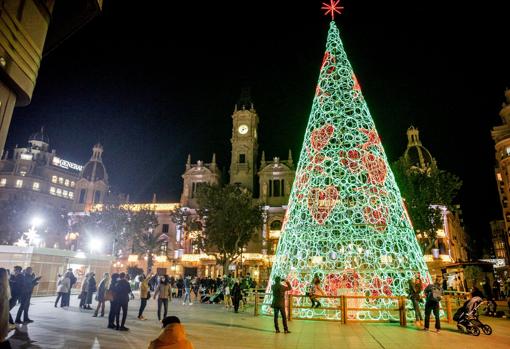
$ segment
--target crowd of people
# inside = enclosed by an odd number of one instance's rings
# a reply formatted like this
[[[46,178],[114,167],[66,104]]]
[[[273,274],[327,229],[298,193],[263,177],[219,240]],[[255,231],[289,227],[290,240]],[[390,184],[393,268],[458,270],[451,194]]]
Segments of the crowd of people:
[[[191,344],[185,337],[184,331],[179,319],[174,316],[168,316],[168,303],[174,299],[182,299],[182,304],[191,306],[195,303],[223,303],[226,309],[232,309],[237,313],[246,300],[248,290],[255,288],[256,284],[248,273],[245,277],[237,278],[227,275],[214,279],[210,277],[201,278],[189,276],[182,278],[174,278],[167,275],[141,274],[129,281],[129,276],[124,273],[104,273],[98,283],[94,272],[89,272],[82,278],[78,296],[80,311],[93,310],[93,317],[105,317],[105,304],[109,301],[108,328],[123,331],[130,330],[125,325],[128,312],[129,301],[135,298],[131,286],[140,291],[140,305],[137,318],[142,321],[148,320],[144,317],[144,311],[151,297],[157,301],[157,319],[163,323],[163,330],[157,339],[151,342],[149,348],[159,348],[172,341],[181,341],[185,348],[192,348]],[[36,276],[30,267],[23,270],[21,266],[15,266],[12,273],[0,267],[0,299],[1,303],[0,322],[0,343],[6,339],[9,331],[19,324],[33,323],[29,316],[30,301],[34,287],[38,284],[40,277]],[[430,285],[424,285],[422,276],[418,272],[413,279],[409,280],[409,296],[415,312],[416,325],[428,331],[432,313],[435,318],[435,328],[438,333],[441,328],[439,316],[440,303],[445,291],[445,284],[439,275]],[[285,293],[291,289],[290,283],[277,276],[272,284],[271,290],[275,332],[280,333],[278,318],[281,314],[285,334],[289,332],[285,309]],[[54,307],[69,308],[71,291],[78,281],[71,268],[58,277]],[[507,290],[484,288],[485,294],[474,286],[470,296],[488,299],[487,315],[497,315],[495,299],[510,295]],[[312,278],[307,294],[310,299],[312,309],[323,306],[319,300],[326,293],[321,289],[321,279],[317,275]],[[9,313],[19,304],[15,318]],[[420,305],[425,300],[423,317]],[[97,303],[92,308],[94,299]]]

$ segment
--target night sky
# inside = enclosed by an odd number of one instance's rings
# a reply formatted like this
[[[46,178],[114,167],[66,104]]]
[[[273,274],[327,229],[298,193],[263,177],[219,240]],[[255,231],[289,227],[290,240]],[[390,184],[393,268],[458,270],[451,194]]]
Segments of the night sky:
[[[290,147],[297,158],[300,151],[324,50],[329,20],[321,14],[321,1],[292,2],[288,1],[105,1],[103,12],[43,59],[31,105],[15,110],[6,149],[25,144],[29,134],[44,126],[50,137],[51,146],[63,158],[83,164],[90,158],[92,145],[99,140],[104,146],[103,156],[114,190],[129,194],[133,201],[147,201],[157,192],[158,201],[179,201],[187,153],[191,153],[193,162],[199,159],[209,162],[214,151],[220,164],[228,172],[230,155],[231,113],[243,86],[251,86],[255,107],[260,117],[259,150],[266,150],[266,158],[285,157]],[[346,0],[344,13],[337,21],[347,53],[359,81],[390,161],[397,160],[407,145],[406,130],[411,124],[419,128],[421,140],[437,160],[439,167],[457,174],[465,182],[459,198],[468,232],[476,239],[490,239],[489,220],[502,218],[494,177],[494,147],[490,134],[491,127],[500,123],[499,113],[505,87],[510,86],[508,23],[509,3],[503,1],[469,4],[464,1],[435,2]]]

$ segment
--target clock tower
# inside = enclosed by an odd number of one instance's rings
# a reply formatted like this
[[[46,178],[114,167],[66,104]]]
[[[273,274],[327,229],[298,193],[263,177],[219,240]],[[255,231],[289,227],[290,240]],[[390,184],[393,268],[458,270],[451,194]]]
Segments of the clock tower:
[[[251,100],[249,89],[244,89],[241,94],[240,100],[236,105],[232,115],[233,125],[231,142],[232,146],[230,172],[230,184],[237,184],[253,192],[254,188],[254,177],[257,172],[256,165],[258,150],[257,130],[259,119]]]

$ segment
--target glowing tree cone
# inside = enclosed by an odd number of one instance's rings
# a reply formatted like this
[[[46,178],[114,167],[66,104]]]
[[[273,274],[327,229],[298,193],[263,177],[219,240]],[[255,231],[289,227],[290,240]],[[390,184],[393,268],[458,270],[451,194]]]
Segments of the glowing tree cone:
[[[323,290],[330,296],[347,295],[364,297],[347,299],[347,307],[363,309],[347,312],[348,318],[361,320],[398,319],[398,312],[390,310],[396,308],[396,300],[369,298],[364,296],[404,296],[408,294],[409,281],[418,271],[428,281],[430,277],[420,249],[368,108],[345,52],[335,23],[331,21],[326,50],[321,69],[289,204],[271,274],[271,281],[278,275],[289,280],[293,288],[292,294],[305,295],[315,275],[319,276]],[[301,317],[339,318],[341,313],[323,308],[338,306],[339,299],[321,299],[322,308],[295,308]],[[309,304],[306,298],[297,298],[297,305],[305,306]],[[271,303],[269,295],[264,303]],[[270,313],[270,308],[266,306],[264,310]]]

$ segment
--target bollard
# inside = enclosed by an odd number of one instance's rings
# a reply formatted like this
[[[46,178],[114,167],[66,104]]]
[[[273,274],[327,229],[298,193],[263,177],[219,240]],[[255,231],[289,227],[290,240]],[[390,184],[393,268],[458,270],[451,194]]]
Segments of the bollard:
[[[288,317],[287,315],[288,321],[290,321],[292,320],[292,309],[293,299],[293,295],[291,294],[289,294],[288,301],[289,301],[288,306]]]
[[[347,303],[346,298],[345,296],[341,296],[340,302],[341,306],[341,311],[342,323],[345,324],[347,323]]]
[[[446,305],[447,317],[447,321],[449,324],[453,322],[452,307],[451,300],[450,296],[446,296],[445,299]]]
[[[406,299],[403,297],[399,297],[399,312],[400,322],[400,326],[405,327],[407,326],[406,310],[405,305],[406,307]]]
[[[258,291],[255,290],[255,294],[254,307],[254,316],[258,316]]]

